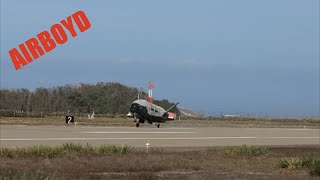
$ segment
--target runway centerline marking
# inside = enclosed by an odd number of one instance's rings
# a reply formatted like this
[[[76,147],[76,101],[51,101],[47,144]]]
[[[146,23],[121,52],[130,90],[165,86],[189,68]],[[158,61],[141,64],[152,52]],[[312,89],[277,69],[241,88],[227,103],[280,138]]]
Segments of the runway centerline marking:
[[[295,129],[287,129],[275,128],[271,130],[287,131],[316,131],[319,129],[309,129],[305,128]],[[265,129],[257,128],[253,128],[255,129],[251,129],[254,130],[269,131],[272,129]]]
[[[90,131],[86,132],[82,132],[80,133],[96,134],[194,134],[197,132],[143,132],[127,131],[99,131],[93,132]]]
[[[0,141],[59,141],[78,140],[199,140],[218,139],[320,139],[320,137],[191,137],[171,138],[81,138],[75,137],[77,138],[10,138],[4,139],[6,138],[0,139]]]
[[[100,129],[124,129],[122,128],[129,129],[138,129],[135,127],[116,127],[118,126],[114,127],[92,127],[88,126],[90,127],[78,127],[81,128],[85,128]],[[192,129],[194,128],[190,128],[176,127],[166,127],[161,129],[171,129],[169,130],[175,129],[179,130],[188,129]],[[141,129],[152,129],[149,127],[141,127],[143,128],[138,128]]]

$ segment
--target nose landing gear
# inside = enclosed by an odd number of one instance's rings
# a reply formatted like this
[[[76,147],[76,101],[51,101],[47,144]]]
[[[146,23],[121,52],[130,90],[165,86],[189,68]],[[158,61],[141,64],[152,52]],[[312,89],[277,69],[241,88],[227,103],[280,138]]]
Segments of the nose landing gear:
[[[158,127],[156,128],[160,128],[160,124],[155,125]]]

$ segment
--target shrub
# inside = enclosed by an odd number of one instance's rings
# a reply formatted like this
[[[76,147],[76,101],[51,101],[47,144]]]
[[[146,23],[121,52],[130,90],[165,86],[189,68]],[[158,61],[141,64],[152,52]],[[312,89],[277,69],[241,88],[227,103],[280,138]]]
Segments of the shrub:
[[[302,160],[301,160],[297,158],[291,158],[291,160],[285,159],[280,160],[279,164],[281,168],[294,169],[298,169],[303,167],[303,165]]]
[[[312,165],[312,167],[311,165],[308,169],[310,175],[316,176],[320,176],[320,159],[318,159],[314,161]]]
[[[307,169],[310,175],[316,176],[320,176],[320,158],[310,157],[304,157],[302,158],[292,158],[289,160],[285,158],[280,160],[279,162],[279,166],[282,168],[291,169],[291,170],[296,169]]]

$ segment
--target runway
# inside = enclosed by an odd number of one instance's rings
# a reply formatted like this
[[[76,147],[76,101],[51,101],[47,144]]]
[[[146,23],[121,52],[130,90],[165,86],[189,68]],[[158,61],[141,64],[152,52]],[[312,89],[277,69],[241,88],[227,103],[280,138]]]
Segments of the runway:
[[[81,126],[9,126],[0,126],[0,147],[18,147],[39,144],[43,144],[52,145],[68,142],[96,144],[108,144],[129,145],[137,147],[143,147],[147,142],[153,147],[196,147],[215,146],[248,145],[320,145],[320,129],[266,128],[238,128],[216,127],[193,127],[189,128],[177,127],[165,127],[161,128],[151,127],[143,127],[139,128],[131,127],[103,127]]]

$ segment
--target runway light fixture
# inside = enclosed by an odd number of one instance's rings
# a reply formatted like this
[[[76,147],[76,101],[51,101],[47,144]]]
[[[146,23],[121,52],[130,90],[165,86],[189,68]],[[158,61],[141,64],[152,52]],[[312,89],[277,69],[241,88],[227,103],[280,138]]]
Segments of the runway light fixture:
[[[146,148],[146,152],[148,153],[148,148],[149,150],[150,143],[147,143],[145,144]]]

